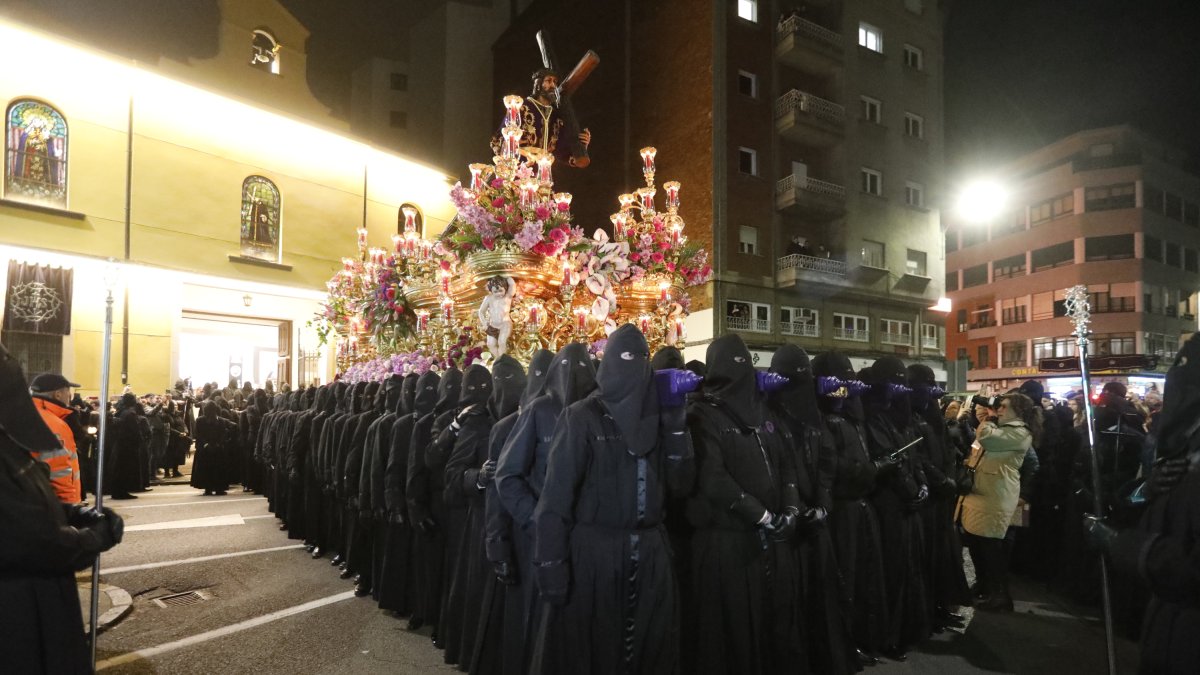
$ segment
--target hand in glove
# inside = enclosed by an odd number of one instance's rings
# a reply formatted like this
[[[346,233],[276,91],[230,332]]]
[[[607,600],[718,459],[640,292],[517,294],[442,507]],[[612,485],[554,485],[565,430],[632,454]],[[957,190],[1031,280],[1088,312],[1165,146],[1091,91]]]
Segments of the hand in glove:
[[[482,464],[476,480],[476,485],[480,490],[485,489],[495,476],[497,464],[495,460],[489,459]]]
[[[916,508],[922,505],[929,497],[929,491],[927,485],[920,485],[916,495],[909,505],[913,508]]]
[[[112,539],[114,545],[118,544],[123,540],[124,524],[123,518],[109,507],[104,507],[100,510],[103,516],[103,522],[107,525],[110,538]]]
[[[764,529],[768,532],[769,536],[775,541],[782,542],[789,540],[795,531],[797,523],[797,516],[796,509],[789,507],[786,511],[780,514],[774,514],[769,522],[763,525]]]
[[[872,462],[879,476],[883,476],[887,475],[895,471],[899,465],[899,461],[890,457],[886,457],[875,460]]]
[[[470,405],[465,408],[453,419],[449,425],[449,428],[453,435],[457,437],[461,429],[463,420],[470,414],[475,407],[475,405]]]
[[[815,529],[825,524],[828,513],[823,507],[813,507],[805,511],[802,517],[805,528],[810,530]]]
[[[1089,514],[1085,514],[1083,522],[1085,533],[1085,541],[1089,548],[1099,553],[1107,553],[1118,531],[1106,524],[1104,519]]]
[[[1189,461],[1186,456],[1155,463],[1149,476],[1145,482],[1145,490],[1149,498],[1157,497],[1167,493],[1177,484],[1181,481],[1188,471]]]
[[[562,560],[550,562],[537,562],[535,568],[539,593],[541,598],[551,605],[560,606],[564,605],[567,601],[570,573],[568,564]]]
[[[415,523],[416,529],[427,539],[432,539],[436,536],[438,529],[436,521],[431,517],[427,517]]]
[[[518,578],[515,565],[507,561],[501,561],[497,562],[493,562],[493,567],[497,580],[506,585],[514,585],[518,583]]]
[[[404,525],[406,522],[406,518],[402,510],[393,510],[388,516],[388,523],[395,525]]]
[[[103,518],[103,514],[91,507],[85,504],[74,504],[67,507],[67,518],[68,524],[74,527],[82,528],[99,521]]]

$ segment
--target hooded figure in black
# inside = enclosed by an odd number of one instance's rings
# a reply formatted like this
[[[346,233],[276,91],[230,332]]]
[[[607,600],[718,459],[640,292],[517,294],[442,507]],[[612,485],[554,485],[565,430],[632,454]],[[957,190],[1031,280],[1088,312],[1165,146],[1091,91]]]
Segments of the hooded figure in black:
[[[542,672],[593,675],[622,672],[633,674],[670,673],[678,666],[678,603],[670,550],[663,522],[667,491],[690,491],[694,478],[694,461],[684,408],[661,408],[645,336],[629,323],[611,333],[596,379],[597,389],[586,398],[570,405],[563,413],[553,435],[544,489],[534,511],[536,578],[541,598],[550,606],[540,620],[533,659]]]
[[[327,465],[329,488],[332,500],[333,524],[332,530],[333,540],[331,544],[337,552],[330,563],[341,567],[343,578],[349,578],[353,573],[347,573],[347,556],[352,524],[345,500],[344,485],[346,459],[351,447],[359,416],[362,412],[362,399],[367,386],[367,382],[357,382],[349,386],[342,401],[343,413],[333,420],[330,432]]]
[[[907,371],[901,359],[889,356],[878,359],[863,374],[871,388],[863,403],[869,412],[866,428],[869,452],[874,460],[889,462],[893,467],[881,473],[872,501],[879,519],[885,564],[885,578],[889,615],[883,654],[894,660],[905,660],[907,649],[931,634],[931,612],[925,584],[925,558],[923,525],[920,512],[929,495],[928,483],[920,463],[920,454],[915,445],[900,454],[896,454],[918,438],[912,426],[913,418],[908,396]]]
[[[386,397],[379,382],[370,382],[365,389],[360,406],[361,413],[347,425],[347,433],[353,428],[353,434],[350,438],[350,447],[343,465],[342,498],[346,510],[347,524],[347,571],[353,572],[356,577],[355,594],[361,596],[370,592],[371,582],[371,522],[362,520],[359,503],[360,497],[360,480],[363,464],[362,459],[366,445],[368,431],[375,420],[383,414],[383,404]]]
[[[402,378],[396,397],[389,389],[388,400],[393,407],[383,419],[385,426],[378,431],[380,445],[370,471],[371,501],[377,524],[377,528],[373,545],[373,596],[380,608],[391,612],[407,614],[411,605],[406,582],[412,535],[403,517],[403,508],[395,518],[390,510],[394,503],[388,492],[388,467],[394,445],[397,421],[411,414],[419,375],[410,373]],[[401,574],[393,574],[394,569],[402,570]]]
[[[492,374],[482,365],[476,364],[467,368],[464,374],[457,412],[440,433],[435,443],[441,456],[442,488],[442,500],[447,514],[446,545],[444,560],[443,605],[438,633],[445,651],[444,658],[446,663],[467,665],[463,660],[463,640],[467,632],[464,627],[467,616],[467,586],[462,556],[466,551],[463,546],[469,527],[469,509],[471,502],[463,491],[463,472],[480,470],[486,457],[486,439],[493,421],[488,404],[492,396]],[[473,428],[465,441],[478,451],[481,460],[472,468],[464,458],[456,471],[449,470],[449,462],[469,422]],[[472,611],[471,638],[478,618]],[[482,526],[477,533],[482,543]],[[460,583],[460,571],[463,577]]]
[[[262,467],[255,457],[255,449],[262,420],[269,410],[269,402],[266,393],[263,389],[256,389],[253,394],[243,416],[239,421],[239,434],[242,453],[242,467],[243,487],[244,491],[260,492],[262,488]],[[194,421],[188,428],[194,430]]]
[[[519,575],[528,562],[531,547],[527,545],[518,553],[514,544],[514,537],[526,538],[520,531],[514,531],[513,520],[500,498],[497,479],[492,478],[485,492],[485,553],[493,572],[484,591],[481,610],[481,633],[477,638],[477,648],[471,664],[473,674],[498,673],[505,675],[520,675],[525,672],[526,658],[524,623],[527,603],[526,588],[532,586],[532,580],[526,577],[524,588]],[[501,417],[493,427],[489,440],[488,460],[498,465],[502,452],[524,410],[544,392],[550,367],[555,355],[544,348],[534,353],[516,409]],[[496,414],[501,415],[508,405],[507,395],[503,404],[496,406]],[[500,386],[493,391],[503,391]]]
[[[113,499],[125,499],[136,498],[131,492],[141,491],[142,487],[139,462],[141,438],[138,410],[142,406],[133,393],[125,393],[117,403],[115,417],[113,421],[111,446],[107,448],[109,459],[106,464],[104,486],[110,488]]]
[[[228,463],[230,459],[228,452],[228,442],[232,424],[218,415],[218,405],[210,400],[202,404],[202,414],[196,424],[196,450],[190,482],[192,487],[204,490],[204,496],[225,494],[228,487]]]
[[[523,649],[522,664],[527,664],[530,657],[540,605],[537,601],[533,555],[533,514],[544,488],[551,443],[558,418],[568,406],[588,395],[595,387],[595,369],[586,346],[580,343],[569,343],[554,356],[545,375],[545,393],[525,403],[499,456],[495,481],[499,498],[512,522],[512,552],[516,565],[515,570],[505,576],[520,589],[522,602],[513,602],[506,615],[513,617],[519,605],[521,613],[519,622],[508,618],[505,625],[505,646]]]
[[[956,623],[961,618],[951,612],[950,608],[970,604],[970,597],[964,573],[960,542],[953,524],[954,510],[958,495],[955,478],[958,471],[958,462],[955,448],[951,444],[937,399],[942,391],[938,386],[932,369],[922,364],[912,364],[907,369],[911,391],[908,396],[913,417],[915,435],[925,440],[914,448],[913,458],[918,462],[929,483],[930,498],[920,510],[925,535],[926,585],[933,614],[933,624],[939,631]]]
[[[696,528],[693,540],[692,601],[695,606],[685,629],[685,651],[694,655],[695,663],[686,666],[692,673],[763,673],[804,672],[800,628],[798,567],[792,542],[799,516],[808,509],[798,496],[792,433],[767,410],[765,397],[758,391],[756,373],[749,351],[738,335],[724,335],[710,343],[706,356],[707,371],[701,397],[689,406],[688,420],[695,446],[699,482],[689,513]]]
[[[466,505],[466,520],[450,583],[449,609],[453,620],[446,638],[446,660],[456,657],[461,670],[474,669],[481,621],[486,622],[480,611],[489,612],[491,607],[480,607],[481,598],[494,596],[492,568],[485,554],[485,493],[494,479],[496,462],[489,458],[489,441],[496,422],[516,410],[526,383],[525,372],[518,361],[504,354],[494,363],[490,377],[491,395],[484,405],[474,403],[464,408],[456,421],[459,426],[456,441],[445,471],[445,499],[449,507]],[[476,366],[472,366],[465,375],[463,400],[473,399],[471,384]],[[487,666],[499,669],[499,662]]]
[[[1136,578],[1148,586],[1152,594],[1142,627],[1140,673],[1174,675],[1195,672],[1200,655],[1200,569],[1196,543],[1200,540],[1200,423],[1200,335],[1193,335],[1181,348],[1167,374],[1163,394],[1163,408],[1155,429],[1157,458],[1142,490],[1149,503],[1138,527],[1118,531],[1092,517],[1086,521],[1088,538],[1094,547],[1108,553],[1117,577]]]
[[[845,601],[845,594],[827,521],[833,507],[833,487],[837,466],[837,452],[832,436],[824,425],[818,405],[815,379],[807,352],[795,345],[784,344],[772,356],[770,371],[788,378],[787,384],[769,396],[769,406],[776,416],[790,431],[794,441],[797,482],[801,502],[809,506],[799,517],[798,556],[803,577],[802,605],[806,627],[808,660],[812,673],[851,673],[859,670],[851,623],[852,612]]]
[[[30,398],[28,387],[18,362],[0,345],[0,542],[0,624],[0,660],[6,672],[25,673],[83,674],[92,672],[74,573],[91,566],[97,555],[120,542],[124,527],[121,517],[104,507],[103,513],[60,502],[50,485],[48,465],[34,459],[32,454],[61,448],[61,444],[45,425]]]
[[[833,507],[827,520],[843,582],[844,600],[849,609],[854,639],[861,663],[868,664],[877,661],[874,655],[882,650],[888,614],[883,579],[883,557],[877,516],[867,498],[873,493],[878,470],[888,462],[875,463],[871,460],[861,422],[861,409],[858,393],[844,383],[858,379],[847,356],[838,352],[827,352],[812,358],[811,365],[816,382],[817,400],[823,422],[833,440],[836,456],[832,493]]]
[[[331,565],[341,563],[340,553],[343,540],[341,536],[342,509],[338,506],[335,493],[335,478],[334,467],[340,439],[340,431],[348,414],[351,385],[344,382],[335,382],[333,386],[333,409],[323,424],[318,442],[317,479],[321,486],[322,497],[321,502],[323,528],[320,534],[319,551],[321,556],[328,553],[332,556]],[[313,555],[318,556],[318,550],[313,550]]]
[[[403,376],[394,373],[385,380],[376,400],[376,410],[381,413],[368,427],[362,455],[358,492],[359,525],[364,531],[364,545],[370,549],[370,578],[373,582],[370,589],[373,599],[379,600],[379,581],[387,545],[388,518],[385,504],[384,483],[387,457],[390,451],[392,430],[402,398]]]
[[[678,349],[672,346],[664,346],[655,352],[651,360],[651,368],[656,371],[667,369],[685,369],[685,363],[681,353]]]
[[[305,482],[308,466],[315,453],[310,439],[312,419],[319,413],[318,398],[319,390],[315,387],[307,387],[300,398],[300,410],[292,416],[284,462],[288,478],[288,498],[289,510],[287,522],[289,538],[304,540],[306,544],[311,545],[313,525],[308,522],[305,498]]]
[[[336,385],[329,384],[319,388],[315,400],[316,412],[312,417],[308,426],[309,459],[304,468],[303,483],[303,497],[305,520],[308,530],[305,535],[308,542],[308,550],[315,557],[321,557],[323,553],[322,547],[326,542],[327,523],[324,508],[321,476],[322,468],[321,443],[326,422],[332,416],[336,402],[334,395]]]
[[[439,376],[436,372],[425,372],[413,381],[406,377],[405,385],[412,381],[411,394],[407,385],[402,391],[403,414],[394,421],[384,480],[385,507],[388,513],[389,527],[388,552],[382,565],[383,585],[380,596],[380,607],[400,615],[412,614],[408,627],[414,631],[425,623],[424,606],[418,601],[423,599],[418,583],[422,572],[415,554],[415,531],[406,498],[409,447],[417,420],[431,413],[436,405]]]

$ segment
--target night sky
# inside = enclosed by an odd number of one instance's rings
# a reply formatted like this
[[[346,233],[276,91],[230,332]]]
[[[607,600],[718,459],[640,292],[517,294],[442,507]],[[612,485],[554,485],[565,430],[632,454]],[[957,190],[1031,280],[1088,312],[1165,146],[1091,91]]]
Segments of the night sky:
[[[945,39],[945,71],[948,178],[1010,158],[1081,129],[1129,122],[1192,154],[1192,170],[1200,169],[1200,77],[1195,71],[1200,62],[1200,0],[950,0]],[[127,56],[152,61],[159,53],[178,58],[210,56],[216,47],[217,0],[191,0],[165,3],[157,0],[0,0],[0,11],[35,20]],[[437,0],[281,0],[312,32],[308,45],[311,89],[336,114],[344,115],[349,94],[349,72],[368,55],[405,59],[404,27],[438,6]]]

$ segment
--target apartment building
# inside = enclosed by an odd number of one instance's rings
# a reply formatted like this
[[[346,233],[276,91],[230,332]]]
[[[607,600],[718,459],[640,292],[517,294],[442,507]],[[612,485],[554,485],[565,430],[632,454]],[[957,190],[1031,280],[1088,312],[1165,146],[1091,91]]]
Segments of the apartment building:
[[[1066,288],[1081,284],[1088,286],[1092,316],[1090,348],[1096,387],[1106,380],[1122,381],[1138,392],[1162,379],[1180,344],[1197,328],[1197,293],[1200,289],[1200,179],[1181,168],[1181,155],[1169,146],[1126,125],[1079,132],[1019,158],[999,173],[1012,195],[1006,211],[993,222],[978,226],[952,222],[946,231],[946,289],[955,306],[947,326],[947,345],[951,358],[967,363],[971,387],[989,384],[1001,390],[1029,377],[1043,380],[1053,392],[1078,388],[1078,372],[1048,372],[1046,359],[1078,356],[1064,300]]]

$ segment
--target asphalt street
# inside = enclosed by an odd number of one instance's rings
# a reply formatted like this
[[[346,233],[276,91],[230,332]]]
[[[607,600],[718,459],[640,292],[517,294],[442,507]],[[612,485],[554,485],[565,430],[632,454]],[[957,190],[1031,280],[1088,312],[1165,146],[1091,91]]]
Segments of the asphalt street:
[[[133,598],[133,611],[99,637],[98,668],[103,673],[446,673],[458,671],[442,663],[442,654],[431,645],[428,628],[409,633],[403,621],[377,609],[369,598],[353,598],[350,581],[340,580],[326,559],[313,560],[296,541],[289,540],[267,510],[267,499],[233,489],[224,497],[206,497],[185,485],[164,485],[131,501],[108,502],[125,517],[128,531],[122,544],[102,558],[102,582],[124,588]],[[922,644],[904,663],[884,662],[865,673],[1105,673],[1103,629],[1095,618],[1059,603],[1035,587],[1018,583],[1014,589],[1018,611],[1006,615],[975,613],[961,631],[949,631]],[[197,590],[204,598],[183,606],[159,606],[155,598]],[[1135,672],[1136,645],[1122,640],[1118,652],[1121,673]]]

